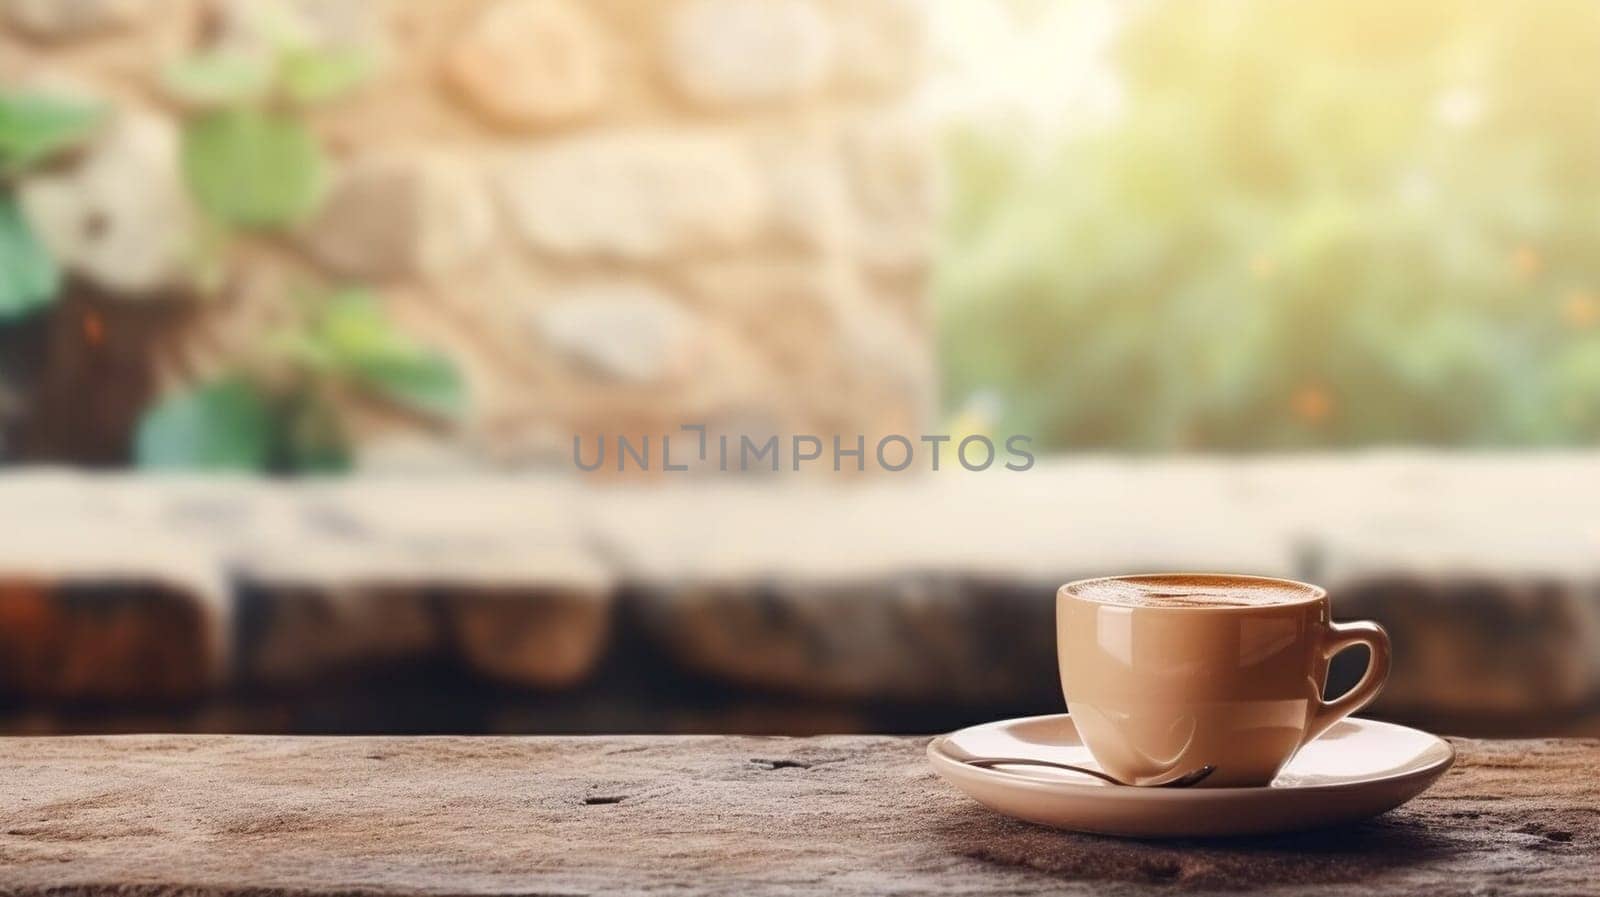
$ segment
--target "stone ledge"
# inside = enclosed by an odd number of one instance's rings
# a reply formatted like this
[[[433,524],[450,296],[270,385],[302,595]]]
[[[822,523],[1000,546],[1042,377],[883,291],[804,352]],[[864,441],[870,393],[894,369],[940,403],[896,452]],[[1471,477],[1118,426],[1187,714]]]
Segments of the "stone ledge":
[[[1507,457],[1388,455],[1272,459],[1048,462],[1029,474],[888,477],[834,489],[813,483],[724,481],[602,486],[549,477],[274,482],[232,479],[105,477],[26,470],[0,475],[0,615],[0,694],[46,701],[187,697],[230,685],[293,692],[336,677],[442,663],[514,688],[565,689],[584,681],[608,654],[617,662],[666,663],[718,687],[829,701],[958,702],[975,708],[1055,705],[1052,590],[1067,578],[1133,570],[1214,568],[1309,578],[1331,586],[1338,618],[1378,618],[1396,637],[1399,661],[1379,712],[1429,721],[1586,713],[1600,696],[1600,485],[1600,454]],[[651,651],[616,647],[612,621],[623,596]]]
[[[54,700],[184,700],[204,694],[222,682],[228,667],[232,601],[216,557],[202,545],[192,545],[165,529],[124,525],[134,517],[126,489],[96,490],[75,476],[0,476],[0,508],[4,508],[4,525],[0,527],[0,693]]]

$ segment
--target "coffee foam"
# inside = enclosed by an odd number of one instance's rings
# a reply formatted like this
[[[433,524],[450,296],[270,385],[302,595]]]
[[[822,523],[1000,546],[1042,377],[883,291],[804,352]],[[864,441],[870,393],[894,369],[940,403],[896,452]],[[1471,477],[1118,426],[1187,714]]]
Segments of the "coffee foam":
[[[1284,581],[1223,576],[1151,576],[1100,579],[1079,583],[1072,593],[1084,599],[1101,603],[1135,607],[1204,608],[1229,607],[1258,607],[1301,602],[1318,594],[1313,587]]]

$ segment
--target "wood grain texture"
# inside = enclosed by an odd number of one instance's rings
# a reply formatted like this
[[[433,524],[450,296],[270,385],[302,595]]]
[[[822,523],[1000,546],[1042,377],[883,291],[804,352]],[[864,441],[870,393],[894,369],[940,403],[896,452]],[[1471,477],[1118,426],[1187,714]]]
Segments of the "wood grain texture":
[[[1165,894],[1249,888],[1276,894],[1594,894],[1600,871],[1600,741],[1458,741],[1459,763],[1432,791],[1407,806],[1356,827],[1290,836],[1207,842],[1142,842],[1056,832],[994,816],[936,779],[923,758],[924,739],[887,737],[381,738],[137,736],[6,740],[0,770],[0,895],[322,895],[678,893]]]

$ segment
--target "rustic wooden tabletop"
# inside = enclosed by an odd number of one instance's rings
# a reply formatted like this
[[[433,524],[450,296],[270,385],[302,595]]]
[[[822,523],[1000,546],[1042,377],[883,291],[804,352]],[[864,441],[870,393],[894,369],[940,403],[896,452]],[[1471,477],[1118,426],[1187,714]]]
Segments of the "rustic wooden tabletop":
[[[1375,820],[1339,830],[1233,841],[1145,842],[1062,833],[1001,818],[976,805],[934,776],[922,755],[926,739],[891,737],[302,738],[207,736],[136,736],[5,740],[0,751],[0,895],[202,895],[711,893],[1144,894],[1252,889],[1279,894],[1596,894],[1600,885],[1600,741],[1458,741],[1458,764],[1430,793]]]

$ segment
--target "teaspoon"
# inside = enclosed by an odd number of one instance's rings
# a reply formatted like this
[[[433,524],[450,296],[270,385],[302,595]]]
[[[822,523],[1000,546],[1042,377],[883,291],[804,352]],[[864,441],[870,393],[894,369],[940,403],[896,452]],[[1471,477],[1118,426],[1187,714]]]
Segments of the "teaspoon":
[[[1102,771],[1081,766],[1031,758],[1016,758],[984,757],[966,754],[947,742],[944,746],[944,752],[960,762],[979,768],[993,768],[998,766],[1015,765],[1037,766],[1058,769],[1089,776],[1116,785],[1127,785]],[[1206,765],[1167,781],[1151,785],[1130,787],[1186,788],[1197,784],[1213,773],[1217,767]]]

